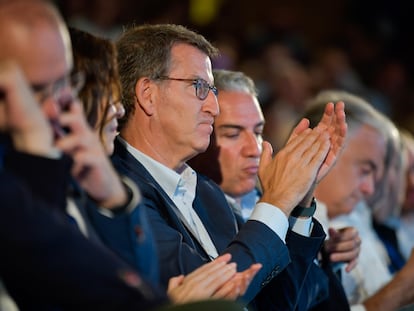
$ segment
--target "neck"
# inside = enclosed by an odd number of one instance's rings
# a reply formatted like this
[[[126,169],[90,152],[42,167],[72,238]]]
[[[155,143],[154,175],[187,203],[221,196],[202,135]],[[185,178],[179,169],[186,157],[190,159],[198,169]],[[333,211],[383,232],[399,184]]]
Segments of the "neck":
[[[128,142],[131,146],[165,166],[178,172],[184,166],[185,161],[173,156],[177,154],[171,150],[165,148],[169,144],[164,144],[158,137],[154,137],[154,135],[148,134],[142,131],[125,127],[120,134],[123,139]]]

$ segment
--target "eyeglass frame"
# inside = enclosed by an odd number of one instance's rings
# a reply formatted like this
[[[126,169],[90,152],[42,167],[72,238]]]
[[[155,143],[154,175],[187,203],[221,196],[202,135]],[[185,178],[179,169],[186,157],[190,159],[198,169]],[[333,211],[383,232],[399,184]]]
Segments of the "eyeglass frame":
[[[71,94],[73,98],[76,98],[81,90],[85,84],[85,72],[80,71],[67,74],[56,80],[54,82],[41,84],[29,84],[34,94],[39,97],[39,102],[42,103],[50,97],[52,97],[56,100],[58,100],[60,92],[67,87],[71,87]],[[76,85],[72,82],[76,80]]]
[[[179,78],[175,78],[167,76],[160,76],[155,79],[157,80],[168,80],[186,82],[191,82],[195,90],[195,94],[197,98],[201,100],[205,100],[208,96],[209,92],[212,91],[217,98],[218,94],[218,90],[214,85],[210,85],[207,81],[201,78],[189,79]],[[204,85],[204,89],[207,89],[205,96],[201,96],[199,92],[203,89],[203,85]]]

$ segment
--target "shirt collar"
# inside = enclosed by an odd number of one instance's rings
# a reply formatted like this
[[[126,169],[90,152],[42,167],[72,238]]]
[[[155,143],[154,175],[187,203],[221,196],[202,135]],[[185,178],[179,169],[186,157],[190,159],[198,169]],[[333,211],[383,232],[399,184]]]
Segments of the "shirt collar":
[[[160,186],[167,194],[171,198],[173,198],[175,192],[179,182],[181,178],[181,175],[164,165],[148,156],[132,146],[126,141],[121,137],[119,136],[120,141],[133,156],[149,171],[152,176]],[[191,169],[186,163],[184,168],[181,174],[184,174],[187,168]]]

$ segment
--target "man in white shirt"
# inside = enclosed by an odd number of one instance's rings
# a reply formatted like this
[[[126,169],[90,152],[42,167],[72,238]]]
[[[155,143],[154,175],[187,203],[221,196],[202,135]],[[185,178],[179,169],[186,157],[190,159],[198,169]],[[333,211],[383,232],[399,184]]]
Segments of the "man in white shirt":
[[[396,132],[394,125],[384,116],[377,111],[367,102],[361,98],[345,92],[337,91],[324,91],[317,95],[311,102],[305,116],[310,119],[311,123],[315,124],[322,112],[323,104],[327,101],[335,101],[342,100],[345,104],[345,111],[347,115],[348,133],[345,147],[335,166],[317,186],[315,192],[315,196],[318,201],[325,203],[331,226],[337,224],[337,228],[347,225],[356,226],[360,231],[362,241],[360,259],[355,269],[349,274],[342,274],[344,287],[352,304],[351,310],[384,311],[396,310],[414,301],[413,281],[414,277],[414,259],[412,255],[404,268],[388,282],[389,276],[387,269],[379,259],[378,240],[372,237],[375,232],[371,231],[369,210],[360,205],[356,210],[360,202],[373,195],[378,182],[384,176],[384,164],[389,155],[389,145],[392,137]],[[371,256],[372,260],[368,260],[366,256]]]
[[[341,148],[346,132],[346,125],[342,105],[329,104],[318,127],[313,130],[309,129],[307,120],[302,120],[297,126],[285,148],[272,159],[272,151],[269,143],[264,143],[259,174],[263,187],[263,194],[248,221],[239,229],[222,191],[211,181],[193,172],[185,162],[207,148],[213,128],[214,117],[219,113],[210,60],[216,55],[216,50],[205,38],[181,26],[173,25],[146,25],[126,30],[117,43],[119,65],[123,91],[123,102],[126,112],[124,119],[120,121],[120,138],[116,141],[113,162],[119,171],[134,180],[140,187],[157,242],[161,264],[161,278],[164,283],[173,275],[187,273],[221,253],[230,253],[241,270],[256,262],[260,262],[263,266],[242,298],[246,303],[254,303],[258,309],[279,308],[304,310],[325,296],[326,283],[315,284],[319,279],[307,280],[308,272],[324,238],[324,233],[319,224],[306,217],[303,228],[305,235],[297,234],[289,229],[288,217],[297,205],[303,206],[298,213],[312,211],[313,185],[330,170]],[[284,270],[292,258],[297,269],[293,275]]]

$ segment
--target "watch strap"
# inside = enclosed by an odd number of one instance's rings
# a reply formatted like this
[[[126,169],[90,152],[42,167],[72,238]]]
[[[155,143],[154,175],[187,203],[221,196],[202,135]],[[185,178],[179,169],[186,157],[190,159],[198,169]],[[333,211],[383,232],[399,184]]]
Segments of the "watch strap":
[[[316,210],[316,201],[313,197],[310,207],[305,207],[298,205],[293,209],[290,215],[297,218],[298,217],[312,217],[314,214]]]

